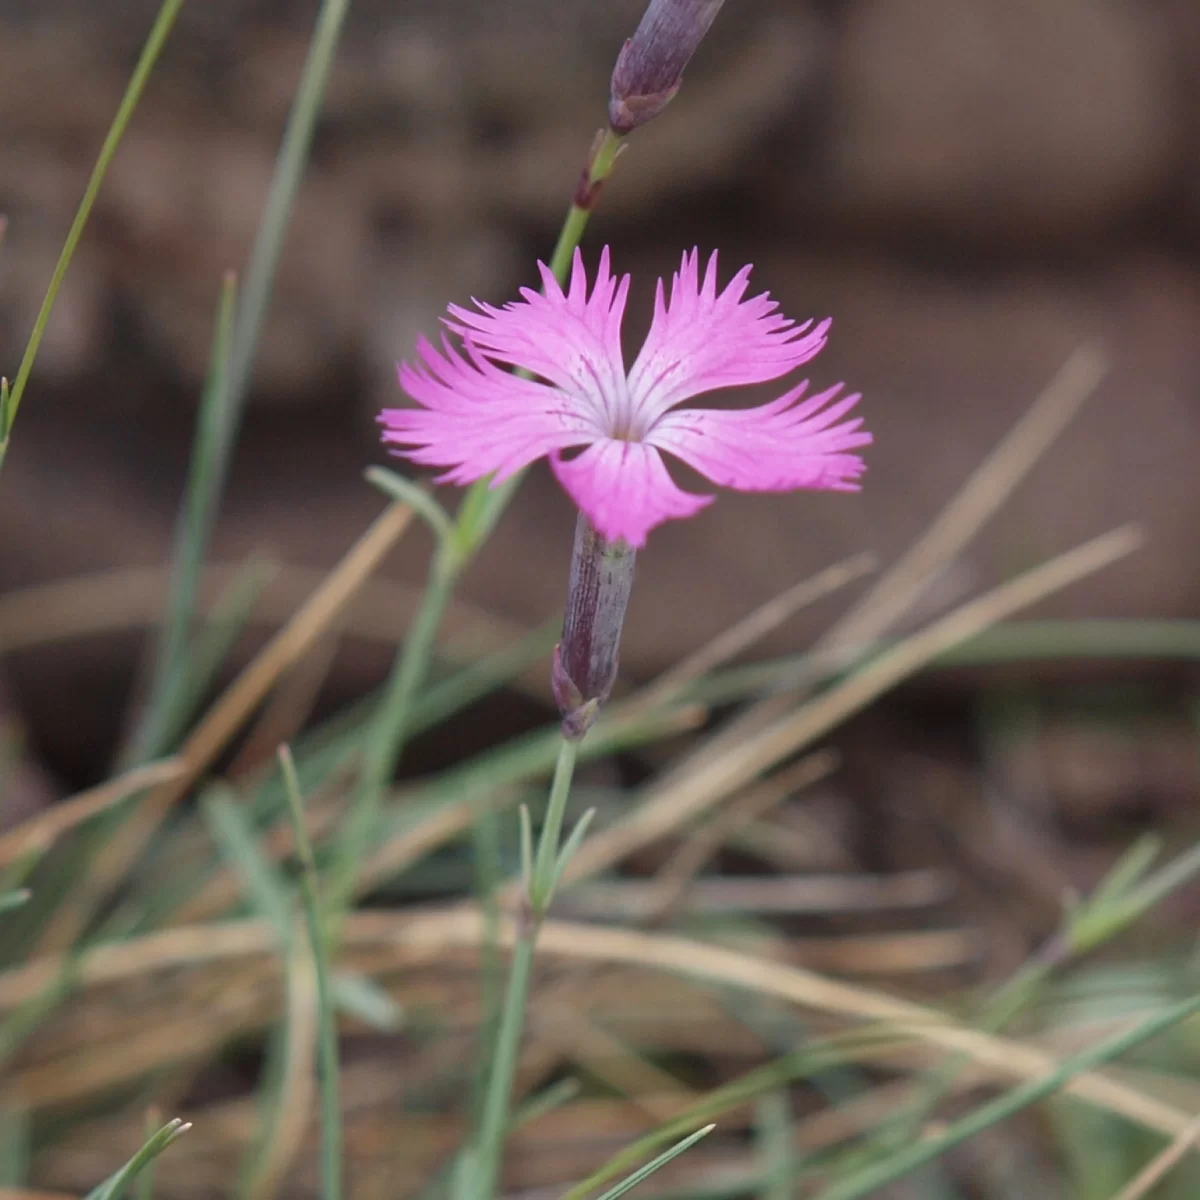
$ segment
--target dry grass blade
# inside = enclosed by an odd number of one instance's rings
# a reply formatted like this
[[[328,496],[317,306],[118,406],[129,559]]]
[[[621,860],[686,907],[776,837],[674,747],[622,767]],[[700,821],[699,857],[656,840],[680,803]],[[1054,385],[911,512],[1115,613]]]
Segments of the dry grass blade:
[[[1156,1156],[1112,1200],[1142,1200],[1185,1156],[1200,1140],[1200,1116],[1183,1130]]]
[[[875,568],[875,557],[870,554],[860,554],[834,565],[791,587],[724,631],[710,642],[665,672],[630,700],[630,709],[634,711],[664,703],[677,695],[691,683],[732,659],[756,643],[802,609],[865,575]]]
[[[1100,384],[1107,371],[1107,359],[1098,347],[1085,345],[1075,351],[1034,403],[901,559],[884,573],[859,604],[838,621],[818,643],[818,649],[861,645],[877,639],[894,625],[941,570],[955,558],[1004,503]]]
[[[538,946],[546,955],[583,963],[635,966],[672,972],[700,981],[736,987],[846,1019],[881,1022],[899,1037],[967,1057],[996,1080],[1033,1080],[1052,1072],[1058,1064],[1053,1056],[1031,1046],[958,1025],[938,1011],[875,990],[827,979],[811,971],[688,939],[551,920],[544,927]],[[248,921],[175,929],[93,949],[80,968],[78,987],[93,987],[178,968],[241,959],[269,959],[277,952],[277,934],[269,921]],[[367,911],[350,915],[343,929],[345,950],[388,949],[387,969],[429,962],[455,949],[478,949],[492,933],[482,915],[464,907],[449,911],[406,914]],[[1192,1125],[1193,1115],[1108,1075],[1091,1072],[1076,1076],[1066,1089],[1070,1094],[1171,1138]],[[61,957],[51,956],[0,975],[0,1009],[10,1008],[35,995],[61,970]],[[202,1051],[199,1035],[190,1043],[188,1028],[165,1031],[169,1062]],[[501,943],[511,944],[513,929],[507,921],[501,929]],[[214,1033],[208,1030],[203,1041],[208,1049]],[[230,1013],[230,1031],[236,1024],[237,1013]]]
[[[0,1200],[79,1200],[76,1196],[70,1193],[46,1191],[12,1187],[0,1187]]]
[[[1083,346],[1072,355],[1018,423],[938,515],[925,533],[877,582],[862,600],[814,644],[813,653],[852,656],[855,649],[884,635],[932,580],[953,560],[1003,504],[1098,385],[1108,367],[1099,347]],[[692,754],[691,767],[699,772],[732,747],[752,737],[788,711],[792,700],[785,692],[754,704]],[[807,681],[805,676],[792,681],[797,687]]]
[[[626,821],[591,836],[574,857],[565,878],[571,882],[603,871],[639,848],[661,838],[820,737],[947,650],[1000,621],[1133,552],[1143,539],[1136,527],[1125,526],[1078,547],[965,604],[894,646],[861,670],[795,711],[723,748],[723,752],[691,760],[648,789],[645,800]]]
[[[882,875],[848,873],[757,876],[722,875],[693,882],[686,906],[689,912],[706,914],[753,913],[796,914],[869,913],[926,907],[947,898],[946,876],[943,872],[923,869]],[[597,920],[643,923],[657,914],[657,880],[619,879],[582,886],[564,895],[556,909]]]
[[[356,891],[361,894],[390,876],[398,874],[446,842],[465,832],[478,817],[488,793],[483,790],[438,810],[412,828],[385,842],[363,865],[356,879]],[[703,711],[696,706],[688,706],[672,711],[662,711],[650,717],[661,737],[695,728],[703,716]],[[516,798],[517,792],[500,790],[491,794],[491,802],[497,809]],[[634,724],[635,717],[626,722],[625,709],[614,707],[609,716],[611,729],[619,724]]]
[[[158,566],[115,569],[10,591],[0,598],[0,651],[24,650],[52,642],[145,628],[160,620],[168,589],[168,571]],[[395,645],[419,603],[423,589],[394,580],[367,580],[344,611],[344,632],[354,636]],[[261,597],[249,620],[260,625],[277,626],[285,624],[327,576],[319,570],[293,565],[280,565]],[[472,630],[470,653],[473,657],[517,639],[529,631],[467,602],[452,601],[445,625],[450,642],[465,630]],[[200,594],[206,610],[243,568],[243,563],[210,564],[203,573]]]
[[[247,1200],[267,1200],[278,1193],[288,1170],[305,1144],[315,1092],[318,1015],[318,1002],[315,966],[307,939],[298,935],[293,942],[288,971],[286,1045],[284,1049],[284,1064],[273,1124],[245,1188]]]
[[[112,808],[139,791],[172,781],[184,773],[188,767],[182,758],[174,757],[135,768],[102,784],[78,793],[0,836],[0,867],[6,866],[31,852],[43,852],[65,833],[95,816]]]
[[[675,1118],[698,1095],[667,1071],[629,1051],[619,1040],[592,1021],[577,1004],[553,1000],[535,1005],[531,1033],[540,1042],[553,1044],[565,1058],[578,1064],[588,1073],[629,1099],[630,1103],[644,1112],[657,1124]]]
[[[312,652],[300,659],[282,676],[272,695],[265,705],[226,772],[228,778],[236,780],[273,761],[277,746],[290,742],[304,726],[333,667],[339,647],[338,630],[332,627],[317,643]]]
[[[60,949],[73,943],[103,898],[119,883],[152,837],[164,816],[215,758],[268,693],[283,672],[305,654],[334,621],[365,579],[374,571],[411,522],[414,514],[403,505],[393,505],[381,514],[287,624],[269,642],[233,682],[183,744],[177,757],[187,765],[181,776],[152,792],[121,828],[117,836],[100,851],[50,925],[42,944],[44,949]]]
[[[685,838],[676,852],[669,857],[654,877],[645,920],[652,924],[662,923],[681,905],[690,884],[726,841],[747,824],[762,817],[798,790],[813,783],[809,762],[802,760],[741,793],[714,819]],[[830,772],[836,767],[837,757],[831,754],[825,756]]]

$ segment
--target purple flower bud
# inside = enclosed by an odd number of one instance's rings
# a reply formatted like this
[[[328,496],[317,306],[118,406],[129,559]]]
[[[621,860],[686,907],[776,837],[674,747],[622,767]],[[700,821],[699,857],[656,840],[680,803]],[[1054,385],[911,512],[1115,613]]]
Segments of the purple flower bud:
[[[616,679],[620,637],[634,576],[636,551],[623,541],[608,541],[595,530],[583,513],[578,516],[562,638],[555,650],[552,679],[553,691],[561,713],[564,737],[581,739],[594,722]]]
[[[650,0],[649,6],[632,38],[626,41],[620,53],[612,76],[609,121],[614,132],[624,135],[659,115],[679,89],[684,70],[725,0]]]

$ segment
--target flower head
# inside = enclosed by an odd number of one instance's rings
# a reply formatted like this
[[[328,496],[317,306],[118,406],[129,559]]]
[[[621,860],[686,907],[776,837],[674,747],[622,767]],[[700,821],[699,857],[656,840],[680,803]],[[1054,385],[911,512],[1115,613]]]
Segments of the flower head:
[[[680,490],[665,468],[663,450],[719,484],[744,491],[855,490],[865,464],[853,450],[872,441],[857,419],[842,420],[861,397],[840,394],[842,384],[810,396],[804,381],[765,406],[736,410],[680,408],[681,404],[709,391],[776,380],[815,356],[826,343],[830,322],[797,324],[783,317],[767,293],[746,299],[749,265],[719,292],[715,252],[700,278],[698,251],[686,252],[668,294],[659,280],[652,325],[633,366],[626,373],[619,336],[630,280],[613,276],[605,248],[590,295],[581,255],[576,251],[570,285],[565,294],[546,266],[539,264],[545,293],[522,288],[521,299],[499,308],[477,302],[478,312],[451,305],[448,326],[464,340],[461,350],[443,336],[441,350],[422,337],[418,363],[399,366],[400,385],[421,407],[383,411],[384,440],[417,463],[449,468],[439,480],[463,485],[491,475],[495,486],[545,455],[561,484],[603,538],[642,547],[650,530],[668,519],[692,516],[715,498]],[[519,367],[537,378],[522,378],[503,367]]]

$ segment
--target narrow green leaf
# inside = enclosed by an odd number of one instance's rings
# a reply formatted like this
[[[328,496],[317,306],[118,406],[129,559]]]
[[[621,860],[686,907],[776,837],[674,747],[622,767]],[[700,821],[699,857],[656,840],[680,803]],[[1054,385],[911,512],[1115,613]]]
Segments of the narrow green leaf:
[[[533,860],[533,846],[532,825],[528,805],[523,803],[519,808],[521,877],[524,889],[527,895],[532,884]]]
[[[364,473],[366,480],[391,498],[405,503],[427,522],[439,542],[445,542],[452,538],[454,531],[453,523],[449,515],[425,487],[392,470],[378,466],[371,466]]]
[[[340,1075],[336,1011],[329,962],[329,940],[323,926],[318,874],[304,815],[304,806],[294,761],[289,748],[281,745],[278,753],[301,869],[301,885],[307,929],[317,980],[318,1008],[318,1052],[321,1080],[322,1165],[321,1170],[323,1200],[340,1200],[343,1193],[343,1136],[340,1097]]]
[[[1137,839],[1122,855],[1089,895],[1085,907],[1100,906],[1123,897],[1138,883],[1142,880],[1162,851],[1162,839],[1154,834],[1145,834]]]
[[[406,1015],[404,1008],[376,981],[360,973],[345,971],[336,971],[332,977],[332,994],[337,1007],[342,1011],[381,1032],[390,1033],[401,1029],[405,1025]]]
[[[697,1143],[715,1129],[715,1124],[709,1124],[680,1141],[640,1169],[601,1195],[597,1200],[616,1200],[649,1177]]]
[[[596,814],[596,808],[589,808],[582,815],[560,852],[552,874],[549,889],[549,897],[553,897],[565,871],[582,842]]]
[[[281,947],[289,947],[292,935],[292,906],[289,891],[275,866],[262,851],[256,833],[233,794],[224,789],[212,789],[203,799],[202,808],[207,826],[221,853],[239,873],[247,886],[253,908],[267,918],[275,928]]]
[[[29,1114],[27,1109],[0,1104],[0,1188],[22,1189],[28,1182],[27,1174],[30,1160],[31,1135]]]
[[[192,1126],[176,1118],[157,1131],[127,1163],[107,1180],[87,1194],[84,1200],[117,1200],[142,1171]]]
[[[579,1095],[581,1088],[579,1080],[573,1077],[567,1077],[555,1083],[518,1105],[513,1114],[509,1127],[509,1133],[542,1117],[564,1105]]]
[[[757,1144],[762,1163],[763,1184],[759,1200],[791,1200],[793,1193],[793,1181],[795,1166],[792,1144],[792,1114],[788,1093],[781,1089],[766,1093],[756,1104],[756,1122]]]
[[[0,894],[0,913],[19,908],[27,903],[32,894],[28,889],[20,889]]]
[[[107,133],[64,244],[23,355],[6,407],[5,444],[18,410],[62,283],[83,233],[112,160],[128,127],[158,59],[182,7],[183,0],[165,0],[160,8],[116,113]]]

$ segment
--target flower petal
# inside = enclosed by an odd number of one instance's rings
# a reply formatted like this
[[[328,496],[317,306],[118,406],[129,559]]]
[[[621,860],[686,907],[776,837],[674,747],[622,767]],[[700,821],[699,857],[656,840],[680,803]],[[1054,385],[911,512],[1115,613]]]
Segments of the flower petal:
[[[858,490],[857,478],[866,468],[860,456],[848,452],[873,441],[870,434],[860,430],[861,419],[838,422],[861,398],[857,393],[836,399],[842,384],[805,399],[806,381],[771,403],[756,408],[736,410],[682,409],[662,415],[646,439],[649,443],[671,453],[718,484],[745,491],[787,491],[801,489]]]
[[[683,492],[672,480],[657,450],[645,444],[605,438],[594,443],[575,458],[566,461],[557,451],[550,456],[551,466],[563,487],[600,533],[609,540],[622,539],[636,549],[644,546],[649,531],[666,520],[691,516],[709,504],[715,498]]]
[[[463,354],[444,339],[441,352],[423,337],[418,343],[419,363],[399,365],[400,386],[423,407],[388,409],[380,413],[384,442],[413,448],[395,451],[420,464],[454,468],[439,480],[462,485],[495,473],[496,485],[549,452],[589,443],[603,434],[590,412],[557,388],[516,376],[494,365],[468,344]]]
[[[586,273],[580,252],[576,249],[569,290],[565,295],[547,266],[538,263],[545,292],[521,288],[522,299],[499,308],[476,301],[479,313],[453,304],[448,309],[455,319],[446,323],[491,357],[544,378],[571,395],[585,401],[611,433],[629,409],[620,331],[629,287],[629,275],[617,279],[611,274],[608,248],[603,249],[594,286],[588,296]]]
[[[673,276],[669,301],[659,280],[651,329],[629,374],[629,388],[636,415],[635,432],[643,436],[655,419],[683,401],[700,394],[722,388],[759,383],[779,378],[816,355],[824,345],[831,322],[826,320],[813,327],[811,320],[799,326],[779,313],[777,303],[766,293],[744,300],[751,267],[745,266],[719,295],[716,288],[717,253],[710,256],[702,283],[699,278],[698,250],[684,253],[680,271]]]

